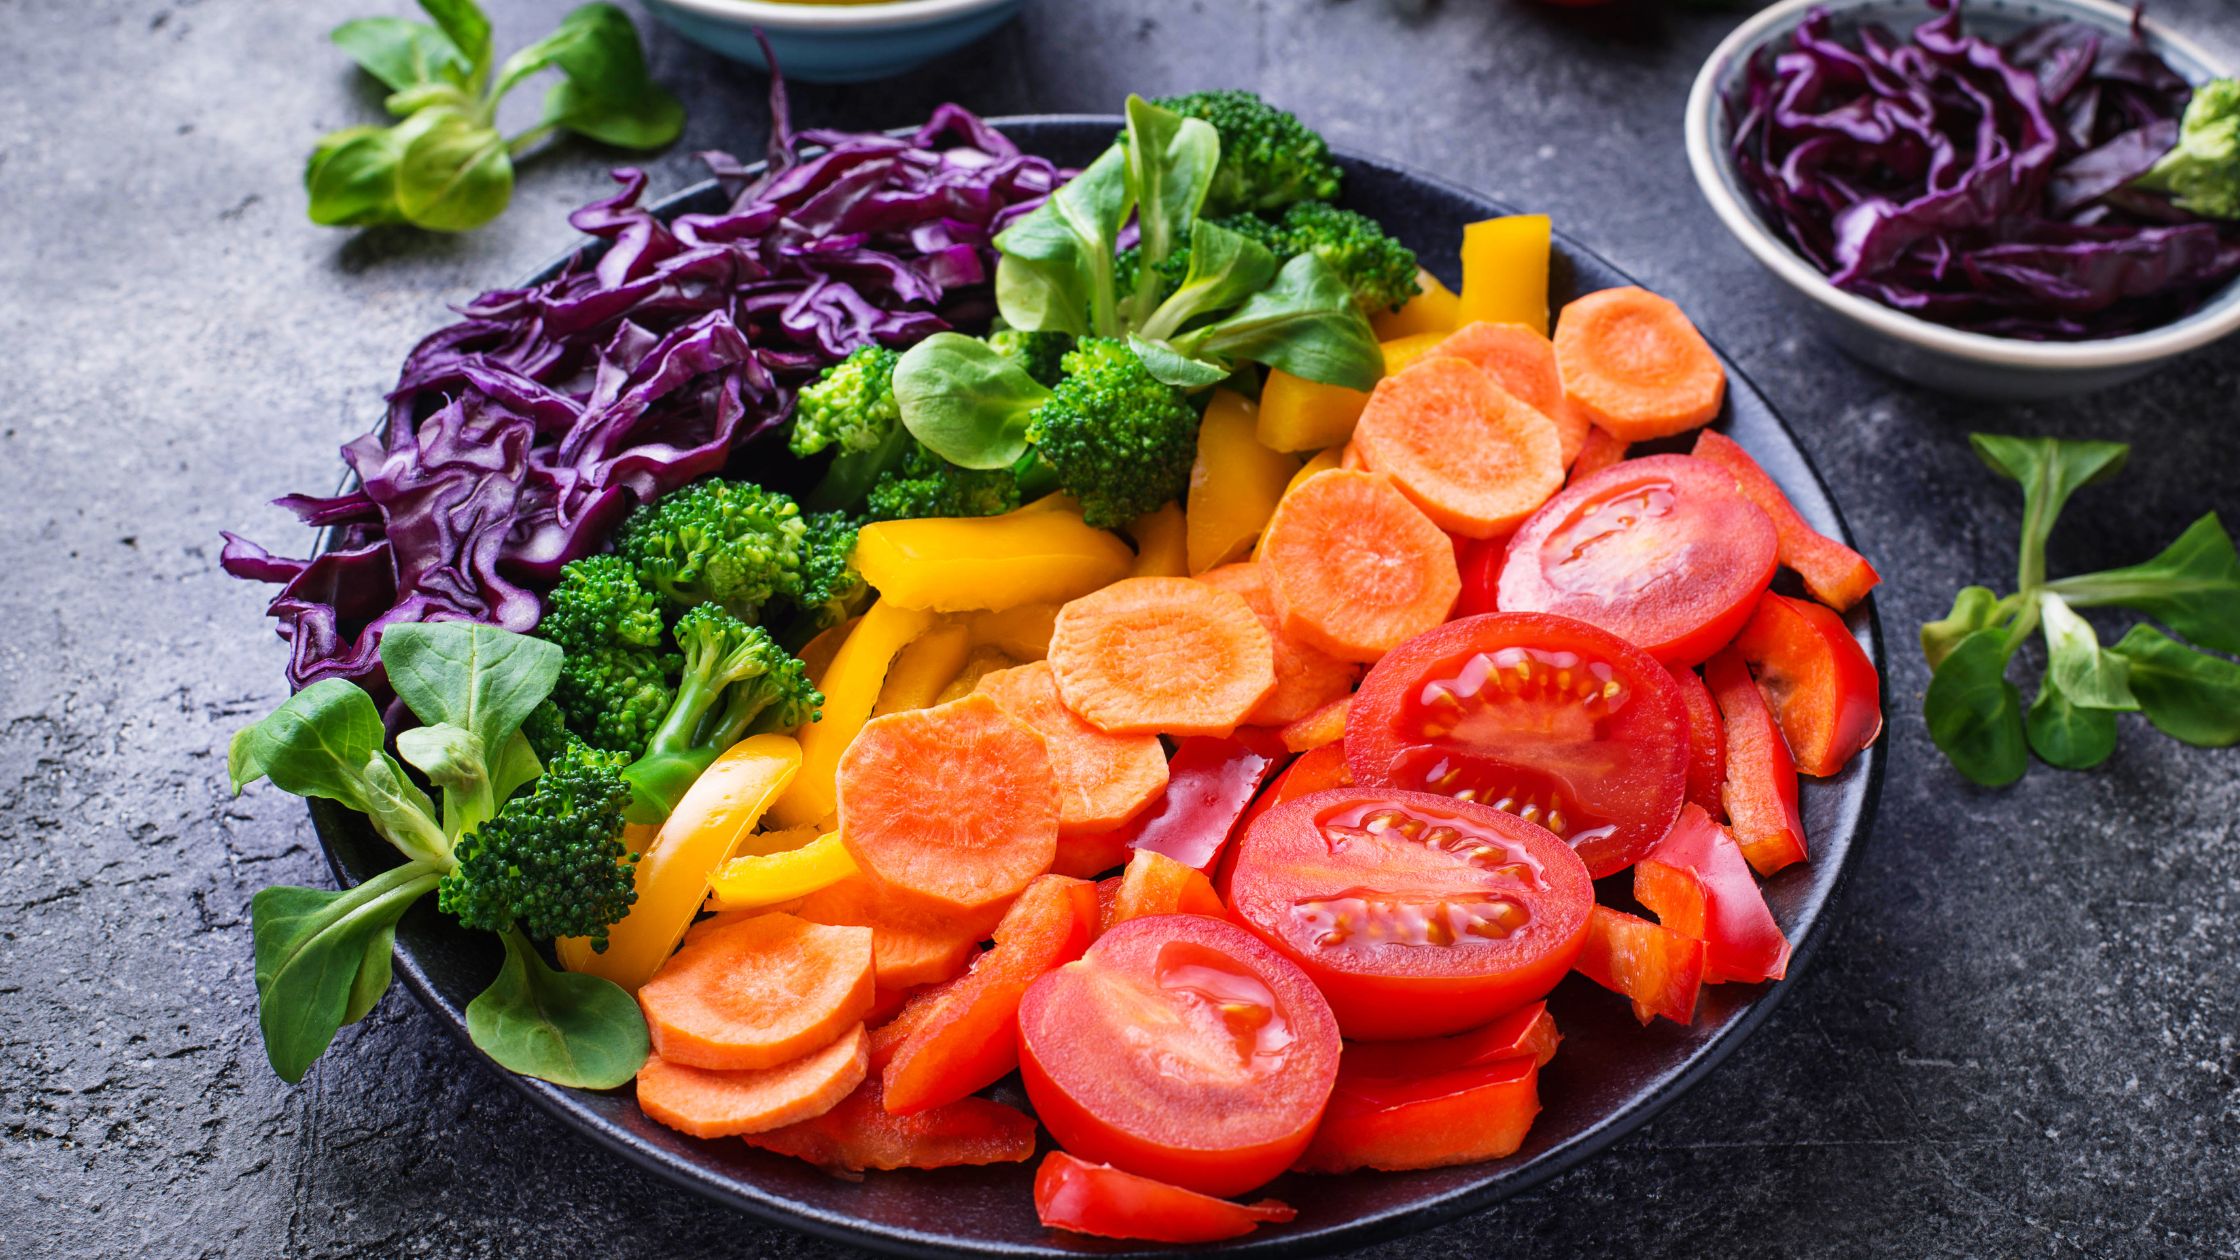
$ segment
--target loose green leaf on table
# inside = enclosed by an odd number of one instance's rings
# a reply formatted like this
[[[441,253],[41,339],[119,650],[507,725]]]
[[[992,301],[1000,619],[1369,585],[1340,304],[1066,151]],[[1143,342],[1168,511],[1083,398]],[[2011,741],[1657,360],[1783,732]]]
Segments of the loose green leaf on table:
[[[463,87],[471,80],[471,64],[450,38],[432,24],[387,16],[365,18],[344,23],[333,30],[329,38],[365,70],[397,92],[422,84],[441,82]]]
[[[2240,654],[2240,556],[2216,512],[2195,520],[2181,536],[2156,557],[2142,564],[2052,581],[2047,587],[2075,606],[2118,605],[2157,619],[2191,640],[2218,651]]]
[[[1944,619],[1923,624],[1920,634],[1922,650],[1932,669],[1937,668],[1960,641],[1976,631],[1997,625],[2005,616],[1998,596],[1986,587],[1968,585],[1957,594],[1951,613]]]
[[[2115,711],[2078,706],[2060,689],[2050,674],[2042,681],[2039,693],[2026,714],[2026,730],[2030,749],[2049,764],[2064,769],[2086,769],[2105,761],[2114,752],[2117,736]]]
[[[2186,743],[2207,747],[2226,747],[2240,742],[2240,664],[2188,648],[2148,625],[2134,626],[2112,650],[2127,660],[2129,686],[2146,718],[2159,730]]]
[[[2071,703],[2085,708],[2114,711],[2130,711],[2138,708],[2128,685],[2128,664],[2123,657],[2103,650],[2091,625],[2075,613],[2062,598],[2047,592],[2040,595],[2041,620],[2048,649],[2048,678]]]
[[[2026,590],[2043,582],[2043,548],[2056,518],[2078,487],[2116,474],[2127,460],[2129,446],[2117,443],[2029,439],[1978,433],[1970,435],[1971,444],[1988,467],[2020,483],[2024,494],[2024,519],[2018,555],[2019,584]]]
[[[1963,637],[1936,669],[1926,693],[1924,707],[1932,740],[1964,775],[1983,786],[2000,787],[2018,780],[2027,768],[2027,747],[2019,690],[2004,677],[2009,654],[2004,630],[1982,628]]]
[[[642,1013],[632,995],[603,977],[558,971],[548,966],[518,930],[501,933],[506,955],[497,979],[466,1006],[465,1017],[470,1037],[476,1046],[507,1070],[566,1086],[593,1089],[613,1089],[631,1080],[648,1057],[650,1041]]]

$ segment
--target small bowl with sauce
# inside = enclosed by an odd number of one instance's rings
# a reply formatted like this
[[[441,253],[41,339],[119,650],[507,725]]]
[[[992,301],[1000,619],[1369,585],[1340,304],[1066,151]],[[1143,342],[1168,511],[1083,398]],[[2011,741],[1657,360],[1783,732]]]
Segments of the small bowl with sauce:
[[[788,79],[817,83],[855,83],[892,76],[980,39],[1017,14],[1025,0],[680,0],[645,0],[655,17],[688,39],[722,55],[762,69],[769,68],[755,34],[759,27]]]

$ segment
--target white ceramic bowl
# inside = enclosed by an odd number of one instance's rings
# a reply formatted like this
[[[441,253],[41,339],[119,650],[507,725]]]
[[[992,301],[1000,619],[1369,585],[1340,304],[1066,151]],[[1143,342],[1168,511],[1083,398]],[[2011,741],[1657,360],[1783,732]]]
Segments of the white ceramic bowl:
[[[1724,225],[1756,259],[1802,299],[1821,330],[1856,357],[1893,374],[1939,390],[2000,399],[2037,399],[2078,394],[2135,379],[2176,357],[2240,330],[2240,281],[2228,285],[2194,312],[2173,323],[2132,335],[2082,342],[2032,342],[1958,330],[1921,319],[1837,288],[1765,223],[1726,153],[1732,123],[1726,103],[1753,55],[1770,45],[1783,44],[1813,7],[1830,9],[1839,30],[1871,21],[1907,31],[1932,15],[1922,0],[1780,0],[1743,23],[1711,55],[1696,78],[1686,111],[1685,144],[1698,187]],[[2075,19],[2121,35],[2131,23],[2130,7],[2105,0],[1966,0],[1962,17],[1967,30],[1997,41],[2046,20]],[[2196,84],[2234,72],[2194,42],[2149,19],[2143,26],[2148,44],[2181,75]]]
[[[768,69],[754,33],[759,27],[769,40],[781,68],[788,78],[817,83],[860,82],[894,75],[980,39],[1017,13],[1024,0],[883,0],[871,3],[790,3],[773,0],[645,0],[654,16],[687,38],[732,59]]]

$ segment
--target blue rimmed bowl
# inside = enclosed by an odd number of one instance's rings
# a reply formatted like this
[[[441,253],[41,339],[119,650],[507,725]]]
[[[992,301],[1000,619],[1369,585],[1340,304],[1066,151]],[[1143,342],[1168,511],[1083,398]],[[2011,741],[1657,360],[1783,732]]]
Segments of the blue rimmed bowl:
[[[1780,0],[1743,23],[1712,53],[1695,80],[1684,118],[1689,162],[1701,192],[1730,234],[1792,293],[1822,332],[1855,357],[1903,379],[1943,391],[2007,401],[2065,397],[2122,384],[2240,330],[2240,281],[2230,283],[2187,317],[2137,334],[2079,342],[2034,342],[1965,331],[1930,322],[1837,288],[1769,225],[1736,170],[1728,149],[1735,121],[1729,108],[1750,62],[1765,50],[1786,45],[1792,33],[1815,7],[1829,10],[1839,33],[1872,23],[1907,30],[1931,16],[1923,0]],[[2133,24],[2132,9],[2109,0],[1966,0],[1962,16],[1967,30],[1999,43],[2040,22],[2074,19],[2122,37]],[[2230,63],[2150,18],[2140,26],[2148,46],[2194,85],[2235,73]]]
[[[655,17],[688,39],[726,57],[768,70],[768,65],[755,34],[758,27],[768,39],[780,67],[789,78],[816,83],[853,83],[888,77],[979,40],[1016,15],[1025,0],[874,0],[862,3],[780,2],[776,0],[645,0]]]

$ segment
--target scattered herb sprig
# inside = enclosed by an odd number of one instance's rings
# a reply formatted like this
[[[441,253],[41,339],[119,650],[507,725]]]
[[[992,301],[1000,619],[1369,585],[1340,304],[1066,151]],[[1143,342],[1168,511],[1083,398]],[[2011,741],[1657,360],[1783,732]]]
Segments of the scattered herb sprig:
[[[589,3],[569,13],[554,32],[495,64],[489,21],[472,0],[418,0],[433,23],[379,16],[347,22],[333,31],[332,40],[391,91],[384,105],[400,121],[388,127],[356,126],[330,133],[317,144],[304,171],[311,220],[322,225],[357,227],[401,222],[436,231],[466,231],[488,222],[506,209],[514,183],[513,160],[546,136],[561,129],[625,149],[656,150],[677,139],[685,117],[681,103],[650,79],[634,26],[613,4]],[[547,68],[563,76],[548,89],[539,122],[508,138],[495,127],[498,104],[514,87]]]
[[[2005,786],[2025,774],[2030,752],[2057,768],[2088,769],[2113,754],[2117,713],[2137,711],[2167,735],[2203,747],[2240,744],[2240,664],[2210,652],[2240,654],[2240,560],[2231,537],[2214,511],[2199,518],[2157,556],[2138,565],[2060,578],[2046,576],[2045,546],[2056,519],[2074,491],[2120,472],[2130,451],[2124,444],[1974,434],[1970,442],[1991,470],[2020,483],[2025,498],[2015,591],[2003,597],[1980,585],[1961,589],[1949,615],[1921,627],[1921,646],[1934,672],[1923,707],[1933,741],[1965,776],[1984,786]],[[2134,625],[2113,647],[2102,647],[2092,627],[2075,609],[2114,605],[2144,614],[2191,642],[2185,644],[2149,624]],[[2025,711],[2018,688],[2006,677],[2017,650],[2036,630],[2046,641],[2047,665],[2036,696]]]

